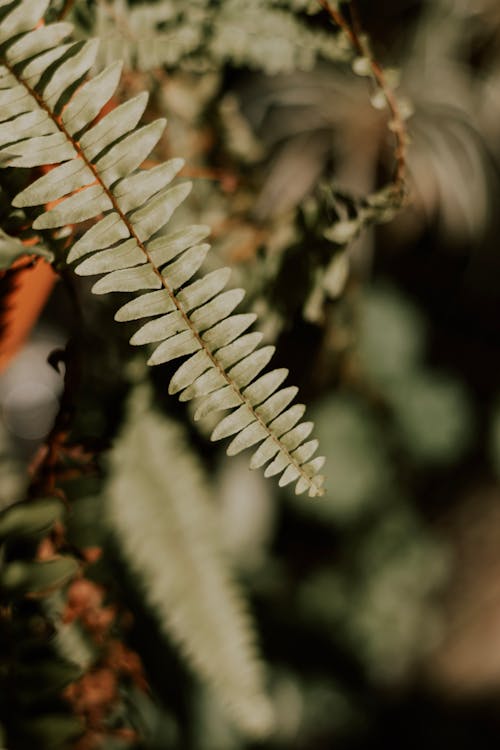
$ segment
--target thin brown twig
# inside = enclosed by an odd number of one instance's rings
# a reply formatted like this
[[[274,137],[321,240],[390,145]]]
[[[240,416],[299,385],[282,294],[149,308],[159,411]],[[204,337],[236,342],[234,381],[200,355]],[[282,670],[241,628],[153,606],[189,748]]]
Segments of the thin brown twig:
[[[74,0],[65,0],[60,11],[58,15],[57,20],[61,21],[62,20],[68,15],[72,8],[74,4]]]
[[[319,3],[333,21],[346,35],[357,53],[368,60],[374,80],[385,98],[391,117],[389,126],[394,135],[395,141],[394,155],[395,159],[395,168],[393,180],[394,187],[398,195],[403,199],[406,194],[406,175],[407,167],[406,162],[407,144],[408,140],[406,128],[399,104],[394,92],[387,82],[386,76],[382,67],[372,55],[367,43],[359,32],[358,19],[352,27],[345,18],[341,11],[332,7],[329,0],[318,0]]]

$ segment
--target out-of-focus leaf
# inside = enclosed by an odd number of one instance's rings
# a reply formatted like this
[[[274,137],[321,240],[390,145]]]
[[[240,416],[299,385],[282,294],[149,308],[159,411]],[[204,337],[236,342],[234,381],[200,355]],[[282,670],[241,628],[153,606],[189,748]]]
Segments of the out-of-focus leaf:
[[[58,498],[41,498],[29,503],[18,504],[8,508],[0,514],[0,539],[5,539],[11,537],[27,537],[45,532],[52,526],[55,521],[60,519],[64,512],[64,506]]]
[[[70,557],[61,557],[56,559],[42,562],[24,562],[18,561],[12,562],[5,566],[0,576],[0,586],[12,595],[23,595],[29,593],[40,593],[61,586],[75,575],[79,567],[77,561]]]
[[[19,240],[6,234],[3,230],[0,229],[0,271],[10,268],[16,260],[22,257],[27,257],[34,255],[42,257],[49,262],[54,261],[54,256],[52,252],[46,248],[40,243],[34,245],[26,246]]]

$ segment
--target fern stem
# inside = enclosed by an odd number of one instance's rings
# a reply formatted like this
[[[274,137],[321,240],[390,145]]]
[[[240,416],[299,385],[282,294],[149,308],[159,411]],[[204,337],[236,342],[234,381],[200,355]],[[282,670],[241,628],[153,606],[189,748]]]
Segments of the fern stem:
[[[393,132],[395,140],[394,157],[396,162],[393,180],[393,187],[402,200],[406,194],[406,157],[408,138],[404,121],[397,98],[388,83],[382,66],[372,55],[367,42],[355,27],[349,24],[340,10],[333,8],[328,0],[317,0],[329,16],[332,21],[341,29],[348,38],[352,46],[359,55],[367,59],[371,69],[374,80],[385,98],[391,117],[390,128]]]

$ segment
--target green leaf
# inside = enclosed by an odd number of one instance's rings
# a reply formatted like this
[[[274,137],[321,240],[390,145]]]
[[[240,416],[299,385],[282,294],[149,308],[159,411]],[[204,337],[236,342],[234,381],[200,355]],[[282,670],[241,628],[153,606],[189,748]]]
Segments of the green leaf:
[[[180,303],[186,311],[188,311],[200,306],[223,290],[229,279],[232,271],[228,268],[221,268],[210,273],[186,287],[179,292],[178,297]]]
[[[150,343],[169,338],[171,336],[184,330],[185,326],[185,322],[180,311],[176,310],[168,314],[143,325],[130,339],[131,345],[138,345]]]
[[[46,498],[34,500],[28,503],[16,504],[3,511],[0,515],[0,540],[18,537],[27,537],[40,534],[49,530],[56,521],[61,519],[64,514],[64,507],[61,501],[55,498]]]
[[[168,222],[176,208],[183,202],[190,192],[192,187],[192,183],[186,182],[173,187],[165,189],[161,191],[155,196],[142,208],[131,214],[130,219],[135,231],[141,242],[145,242]]]
[[[161,364],[191,353],[201,348],[201,345],[197,339],[193,337],[190,331],[184,331],[171,337],[158,346],[148,360],[148,364],[153,365]]]
[[[12,203],[16,207],[34,206],[57,200],[65,195],[94,181],[94,175],[81,159],[74,159],[54,168],[31,184],[24,190],[17,194]]]
[[[60,557],[53,560],[41,562],[24,562],[18,561],[9,563],[2,571],[0,577],[0,587],[6,590],[9,594],[18,596],[26,594],[40,594],[61,586],[75,575],[79,568],[77,561],[71,557]]]
[[[97,53],[98,45],[98,41],[94,39],[85,43],[80,50],[63,62],[55,71],[43,92],[44,100],[51,109],[55,109],[58,102],[62,95],[66,92],[87,73],[94,63]]]
[[[104,106],[109,100],[117,87],[123,65],[121,61],[117,61],[109,66],[93,79],[87,82],[78,90],[69,103],[64,109],[61,116],[63,124],[70,135],[74,135],[94,120]]]
[[[101,157],[96,163],[102,182],[109,187],[119,179],[127,176],[145,160],[162,135],[166,123],[165,119],[159,119],[135,131],[121,140]]]
[[[161,314],[170,312],[175,309],[175,305],[166,291],[166,289],[145,294],[127,303],[119,309],[115,315],[115,320],[123,322]]]
[[[110,272],[114,270],[119,270],[143,264],[147,261],[144,254],[137,246],[137,242],[134,238],[130,238],[109,249],[95,253],[81,263],[75,268],[75,272],[80,275],[92,275]]]
[[[112,204],[110,199],[99,183],[85,188],[79,192],[64,200],[55,207],[39,216],[33,223],[33,228],[39,230],[60,227],[69,224],[77,223],[94,217],[94,216],[111,208]]]
[[[175,176],[182,168],[185,160],[177,158],[168,161],[153,168],[139,171],[138,173],[122,180],[117,184],[113,191],[122,211],[126,213],[136,209],[147,202],[150,198],[169,184]],[[179,236],[184,237],[186,232],[181,232]],[[186,248],[182,247],[179,252]],[[201,239],[206,235],[202,235]],[[193,244],[198,240],[194,240]]]
[[[148,94],[144,92],[115,108],[84,134],[80,141],[80,146],[87,157],[90,161],[108,146],[134,129],[137,125],[145,110],[148,99]]]
[[[60,22],[40,27],[23,36],[16,42],[9,46],[6,52],[6,57],[11,65],[15,65],[47,50],[56,47],[67,37],[72,33],[72,25],[64,22]]]
[[[54,258],[53,253],[41,244],[26,246],[19,240],[8,235],[0,229],[0,270],[5,270],[11,267],[14,262],[19,258],[33,255],[43,257],[49,262],[53,262]]]
[[[130,232],[126,225],[115,212],[111,212],[93,226],[74,244],[69,253],[67,258],[68,262],[72,262],[92,251],[108,248],[118,241],[130,237]]]
[[[161,286],[161,281],[159,277],[149,265],[143,265],[130,269],[124,269],[111,272],[94,284],[92,291],[96,294],[102,294],[112,292],[129,292],[147,289],[154,289]]]
[[[242,300],[245,294],[244,289],[233,289],[221,294],[214,299],[200,307],[190,316],[191,321],[198,331],[203,331],[210,328],[221,320],[227,317]]]
[[[3,19],[0,25],[0,44],[5,42],[22,32],[29,31],[35,26],[46,11],[49,4],[49,0],[30,0],[30,2],[24,2],[13,8],[6,18]]]

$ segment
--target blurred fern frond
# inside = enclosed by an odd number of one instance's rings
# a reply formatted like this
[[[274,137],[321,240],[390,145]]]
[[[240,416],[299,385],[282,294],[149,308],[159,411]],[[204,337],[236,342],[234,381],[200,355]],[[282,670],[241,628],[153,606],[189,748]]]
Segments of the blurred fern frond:
[[[238,727],[249,736],[267,735],[272,725],[272,708],[265,694],[262,666],[258,657],[253,626],[242,597],[231,578],[228,567],[220,553],[209,481],[188,445],[180,427],[152,410],[148,390],[141,386],[133,392],[125,424],[111,455],[111,473],[107,489],[107,516],[128,564],[140,580],[146,600],[155,613],[165,634],[180,646],[187,660],[202,679],[212,687],[230,710]]]
[[[312,69],[319,58],[339,62],[350,58],[349,46],[342,35],[311,27],[298,14],[301,8],[289,8],[287,4],[256,0],[250,4],[242,0],[224,0],[218,3],[211,3],[204,0],[188,3],[177,0],[161,3],[148,2],[133,6],[124,0],[116,0],[98,4],[83,20],[102,41],[99,63],[105,65],[120,56],[127,66],[145,71],[164,66],[199,71],[218,69],[227,63],[236,67],[243,66],[270,74]]]

